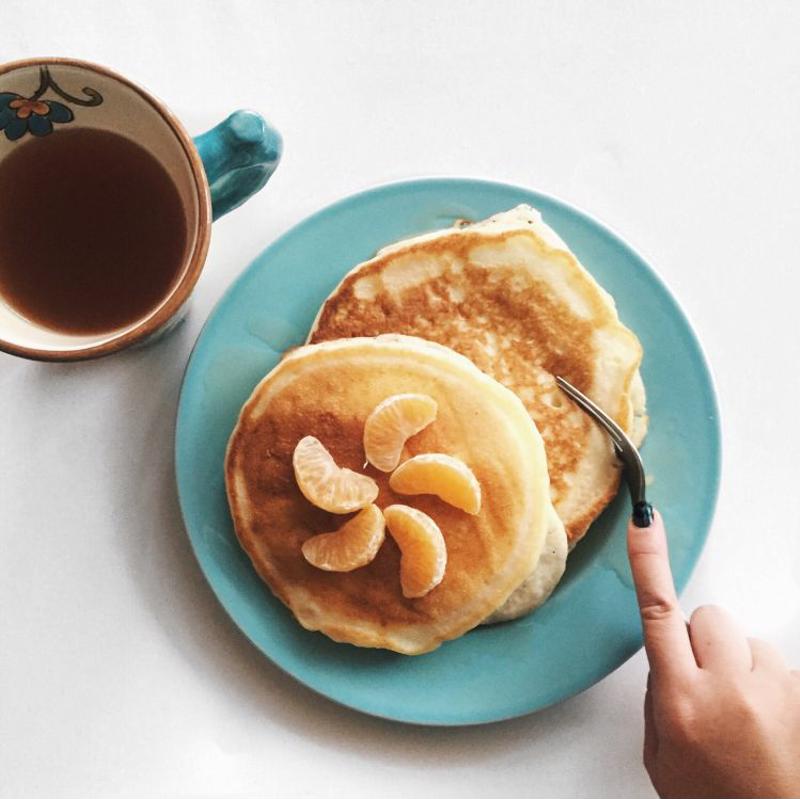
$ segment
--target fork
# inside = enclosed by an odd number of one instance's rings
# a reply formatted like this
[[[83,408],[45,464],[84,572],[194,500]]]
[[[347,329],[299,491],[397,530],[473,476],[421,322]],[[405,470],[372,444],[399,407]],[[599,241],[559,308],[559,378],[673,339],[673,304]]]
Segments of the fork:
[[[630,494],[633,507],[632,519],[635,526],[641,528],[649,527],[653,520],[653,507],[646,499],[645,474],[642,460],[637,449],[622,429],[601,409],[590,399],[562,377],[556,376],[556,383],[572,400],[604,429],[611,439],[615,453],[623,465],[623,474]]]

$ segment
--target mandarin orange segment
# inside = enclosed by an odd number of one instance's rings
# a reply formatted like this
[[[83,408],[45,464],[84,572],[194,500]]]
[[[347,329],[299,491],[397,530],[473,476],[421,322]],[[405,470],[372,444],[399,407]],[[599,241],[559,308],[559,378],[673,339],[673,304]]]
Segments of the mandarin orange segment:
[[[321,442],[313,436],[305,436],[297,444],[293,454],[293,466],[297,483],[304,496],[315,506],[332,513],[341,514],[349,513],[365,507],[374,501],[379,493],[377,483],[370,477],[345,468],[338,467],[333,458]]]
[[[469,467],[461,460],[452,456],[440,453],[426,453],[414,457],[401,464],[391,476],[389,481],[391,489],[397,493],[407,495],[432,494],[437,496],[445,502],[473,515],[477,514],[481,507],[481,488],[479,482]]]
[[[367,460],[376,468],[385,472],[391,472],[398,464],[406,441],[412,436],[420,432],[436,419],[438,405],[434,399],[424,394],[405,393],[393,395],[379,403],[366,420],[363,437],[364,448]]]
[[[385,522],[381,510],[371,503],[336,531],[316,535],[304,542],[302,546],[302,554],[310,564],[322,570],[340,572],[348,572],[368,564],[374,559],[385,538]]]
[[[419,598],[425,596],[443,580],[447,561],[447,551],[443,536],[436,522],[426,514],[419,510],[402,504],[393,504],[383,510],[387,528],[401,551],[400,578],[402,593],[406,598]]]

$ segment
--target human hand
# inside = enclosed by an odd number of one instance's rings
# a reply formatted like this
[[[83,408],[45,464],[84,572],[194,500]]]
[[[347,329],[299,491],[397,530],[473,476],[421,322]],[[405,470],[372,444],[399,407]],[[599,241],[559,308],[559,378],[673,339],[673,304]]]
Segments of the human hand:
[[[790,671],[780,655],[769,643],[744,637],[729,614],[715,606],[701,606],[692,615],[688,627],[679,607],[669,564],[666,534],[659,513],[649,528],[628,527],[628,551],[641,614],[645,647],[650,666],[645,705],[644,765],[660,797],[710,797],[800,797],[800,672]]]

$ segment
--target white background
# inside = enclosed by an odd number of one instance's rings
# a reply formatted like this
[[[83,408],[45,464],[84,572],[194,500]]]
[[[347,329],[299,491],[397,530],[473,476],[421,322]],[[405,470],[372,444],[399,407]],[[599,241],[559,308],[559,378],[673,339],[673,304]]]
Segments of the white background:
[[[240,796],[640,797],[653,795],[639,759],[645,662],[640,655],[590,691],[539,715],[485,727],[447,730],[404,727],[341,709],[292,682],[251,647],[219,608],[194,561],[180,519],[171,472],[174,413],[183,367],[202,322],[230,281],[277,235],[320,206],[378,181],[428,174],[461,174],[506,180],[554,193],[610,222],[654,263],[692,317],[715,371],[723,412],[725,474],[711,538],[683,600],[686,609],[711,600],[731,608],[751,633],[769,639],[800,665],[800,492],[798,488],[798,230],[800,226],[800,7],[789,3],[222,2],[43,2],[4,0],[0,6],[0,60],[47,54],[82,57],[115,67],[159,94],[197,134],[238,106],[254,107],[269,116],[286,137],[285,159],[265,192],[215,226],[211,249],[188,322],[169,338],[146,350],[83,365],[43,365],[0,355],[0,793],[3,797]]]

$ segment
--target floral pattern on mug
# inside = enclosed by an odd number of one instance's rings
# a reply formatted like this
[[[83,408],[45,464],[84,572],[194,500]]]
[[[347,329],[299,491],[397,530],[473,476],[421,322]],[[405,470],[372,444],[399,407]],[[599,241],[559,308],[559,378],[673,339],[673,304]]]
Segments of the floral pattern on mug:
[[[12,141],[18,139],[27,132],[37,136],[44,136],[52,132],[54,123],[70,123],[74,118],[73,112],[65,105],[56,101],[46,101],[29,99],[13,93],[0,93],[0,130],[4,130],[6,137]]]
[[[47,66],[41,66],[39,87],[28,98],[14,92],[0,92],[0,130],[4,131],[7,139],[13,141],[19,139],[27,132],[39,137],[52,133],[54,124],[70,123],[74,118],[73,112],[66,104],[53,100],[41,100],[41,96],[50,91],[72,104],[83,106],[96,106],[103,102],[102,96],[94,89],[85,86],[82,91],[86,98],[77,97],[63,90],[52,76]]]

